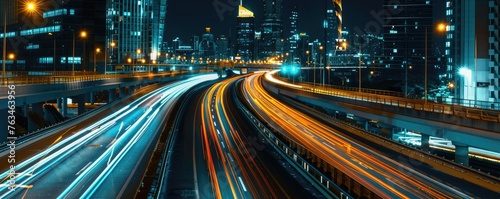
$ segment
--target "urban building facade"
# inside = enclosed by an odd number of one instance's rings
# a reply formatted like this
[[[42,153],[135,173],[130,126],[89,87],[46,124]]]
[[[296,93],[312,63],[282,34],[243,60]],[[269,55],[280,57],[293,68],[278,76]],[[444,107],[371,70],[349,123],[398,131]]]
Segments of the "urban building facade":
[[[414,98],[420,96],[424,92],[414,91],[415,88],[424,87],[423,82],[427,76],[425,73],[426,69],[434,68],[429,66],[434,65],[437,59],[430,53],[426,51],[431,48],[430,41],[432,41],[433,26],[433,1],[409,0],[401,0],[396,2],[391,0],[385,0],[383,5],[384,13],[391,13],[383,17],[383,35],[384,39],[383,52],[382,67],[393,69],[393,77],[388,77],[402,80],[403,90],[405,96],[412,95]],[[411,84],[412,88],[407,87]],[[432,74],[430,71],[428,74]],[[422,85],[414,86],[418,84]]]
[[[58,71],[62,70],[67,71],[75,70],[80,71],[93,71],[96,66],[93,61],[97,54],[95,49],[102,48],[105,42],[105,25],[104,23],[106,15],[106,2],[94,0],[53,1],[42,5],[35,5],[33,10],[28,10],[24,8],[27,2],[22,2],[15,0],[6,0],[1,3],[5,4],[9,11],[5,12],[7,24],[6,36],[6,52],[11,55],[11,59],[6,61],[6,69],[13,71]],[[99,60],[104,59],[104,56],[100,55]],[[0,36],[3,40],[3,33]]]
[[[259,49],[259,59],[265,59],[268,57],[276,55],[282,55],[284,51],[284,42],[283,27],[282,12],[283,8],[282,4],[282,0],[263,0],[264,8],[264,20],[261,26],[262,32],[260,44]]]
[[[111,65],[119,67],[124,64],[145,63],[152,63],[153,60],[157,60],[157,55],[162,52],[161,48],[163,41],[163,36],[165,29],[164,25],[165,23],[167,0],[108,0],[108,4],[106,16],[107,28],[107,36],[106,45],[109,52]]]
[[[445,52],[447,72],[446,74],[453,88],[453,94],[455,98],[470,100],[487,101],[498,101],[498,72],[495,80],[495,72],[498,71],[498,45],[499,38],[498,35],[498,1],[481,0],[471,1],[449,0],[445,2],[446,4],[446,15],[447,19],[446,34]],[[497,87],[493,86],[496,82]],[[495,10],[495,2],[497,6]],[[497,49],[495,53],[495,46]]]
[[[249,10],[241,5],[239,5],[239,13],[237,17],[237,34],[236,55],[236,59],[239,59],[243,61],[251,61],[255,60],[255,40],[254,13]]]

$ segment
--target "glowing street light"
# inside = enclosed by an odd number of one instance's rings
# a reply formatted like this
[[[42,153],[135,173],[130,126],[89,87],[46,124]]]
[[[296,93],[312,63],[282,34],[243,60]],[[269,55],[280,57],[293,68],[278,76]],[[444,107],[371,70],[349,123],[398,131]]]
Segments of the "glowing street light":
[[[75,74],[75,67],[74,65],[76,61],[75,58],[75,42],[76,32],[73,32],[73,39],[72,56],[72,60],[71,58],[72,64],[72,76],[76,75]],[[85,37],[86,39],[87,35],[86,31],[81,31],[79,35],[80,35],[80,37],[84,39]],[[85,41],[84,44],[84,52],[82,57],[82,61],[84,61],[85,49]],[[84,65],[82,63],[82,70]]]

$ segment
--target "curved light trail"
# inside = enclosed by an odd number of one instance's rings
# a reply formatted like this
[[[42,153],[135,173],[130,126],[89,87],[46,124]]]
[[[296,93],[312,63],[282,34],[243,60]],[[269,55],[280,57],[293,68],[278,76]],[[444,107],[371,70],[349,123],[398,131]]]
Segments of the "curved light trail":
[[[260,82],[260,78],[265,76],[261,74],[256,74],[247,78],[244,84],[244,93],[247,101],[251,104],[253,109],[267,121],[277,129],[281,129],[288,137],[305,147],[314,154],[346,174],[350,177],[382,198],[452,198],[456,197],[465,198],[469,196],[449,186],[436,181],[430,178],[425,175],[395,161],[387,158],[342,136],[332,128],[319,122],[311,117],[280,102],[275,99],[265,91]],[[270,72],[265,75],[271,75]]]
[[[111,176],[116,175],[117,165],[123,164],[124,157],[136,157],[131,150],[133,146],[150,142],[151,136],[158,133],[154,130],[157,126],[152,126],[152,121],[160,112],[163,107],[169,108],[178,98],[184,92],[202,82],[215,79],[218,75],[212,75],[202,75],[177,82],[166,86],[144,95],[127,106],[64,139],[59,140],[43,151],[16,165],[16,171],[23,171],[16,174],[16,191],[8,190],[9,183],[6,179],[10,176],[9,171],[3,172],[0,176],[3,180],[0,185],[0,198],[7,198],[16,197],[25,190],[24,195],[31,193],[30,189],[40,187],[39,182],[48,179],[52,170],[62,167],[67,170],[67,179],[75,179],[63,187],[58,183],[53,186],[61,189],[59,198],[90,197],[101,197],[99,189],[105,186],[104,181]],[[72,157],[77,153],[91,147],[83,148],[98,139],[107,143],[98,146],[107,146],[101,150],[94,150],[83,157]],[[79,164],[83,164],[84,168],[65,168],[61,163],[71,158]],[[89,163],[81,161],[91,159]],[[107,136],[112,139],[103,139]],[[57,170],[56,173],[65,173]],[[98,155],[97,151],[103,151]]]

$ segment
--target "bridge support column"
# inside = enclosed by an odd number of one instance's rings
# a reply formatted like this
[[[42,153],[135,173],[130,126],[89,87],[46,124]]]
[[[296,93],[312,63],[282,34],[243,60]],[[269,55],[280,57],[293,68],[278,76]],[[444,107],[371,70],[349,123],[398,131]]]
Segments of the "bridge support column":
[[[62,116],[66,117],[68,116],[67,109],[67,97],[63,97],[61,101],[62,101],[60,112],[61,112]]]
[[[384,126],[383,131],[385,133],[385,137],[391,139],[389,140],[393,140],[393,136],[396,131],[396,128],[392,127],[389,127],[385,128]]]
[[[116,98],[116,93],[115,89],[109,89],[108,102],[109,103],[113,102]]]
[[[78,115],[80,115],[84,113],[85,113],[85,104],[86,100],[85,96],[87,95],[83,94],[78,96],[77,95],[76,99],[78,106]]]
[[[134,94],[136,87],[134,86],[129,86],[129,94],[132,95]]]
[[[425,134],[421,134],[421,149],[425,151],[429,151],[430,149],[429,144],[430,136]]]
[[[469,166],[469,149],[468,145],[452,141],[452,142],[455,147],[455,162],[459,163],[466,166]]]
[[[57,107],[56,108],[60,111],[61,110],[61,106],[62,102],[61,98],[57,98],[56,101],[57,99]]]
[[[119,95],[120,98],[125,97],[126,92],[125,94],[126,89],[125,85],[124,87],[120,87],[119,90],[120,88]]]
[[[29,117],[29,108],[30,108],[29,104],[24,104],[22,108],[23,110],[23,116],[28,119]]]
[[[365,121],[364,128],[365,131],[368,131],[369,129],[369,121]]]
[[[91,105],[94,105],[95,101],[95,94],[97,93],[93,92],[90,92],[89,101]]]

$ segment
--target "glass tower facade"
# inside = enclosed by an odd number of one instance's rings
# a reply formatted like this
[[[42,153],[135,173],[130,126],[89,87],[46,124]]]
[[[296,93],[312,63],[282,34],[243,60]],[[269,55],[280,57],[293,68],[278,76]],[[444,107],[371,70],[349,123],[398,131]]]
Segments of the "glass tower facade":
[[[282,12],[283,8],[282,4],[282,0],[263,0],[264,10],[264,20],[261,26],[262,32],[260,44],[259,49],[260,53],[260,59],[265,59],[268,57],[276,55],[282,55],[284,50],[284,42],[283,27]]]
[[[454,97],[468,100],[474,100],[485,101],[498,99],[498,92],[489,93],[495,89],[489,89],[491,82],[490,74],[495,65],[495,59],[490,59],[491,54],[490,47],[490,42],[498,42],[498,23],[494,23],[495,9],[490,9],[490,6],[496,1],[480,0],[473,1],[449,0],[445,2],[446,4],[446,15],[447,19],[446,34],[445,53],[447,72],[446,74],[449,78],[449,82],[454,84],[453,93]],[[496,64],[498,69],[498,57],[497,55]],[[496,27],[496,38],[495,35],[495,25]]]
[[[152,63],[153,60],[157,60],[158,54],[162,52],[161,48],[163,41],[164,27],[166,12],[167,0],[108,0],[107,14],[107,43],[111,65],[127,65],[139,63]]]
[[[237,19],[237,39],[236,52],[238,57],[243,61],[251,61],[255,60],[254,45],[255,34],[254,21],[254,13],[249,10],[241,5],[239,7],[239,13]]]

